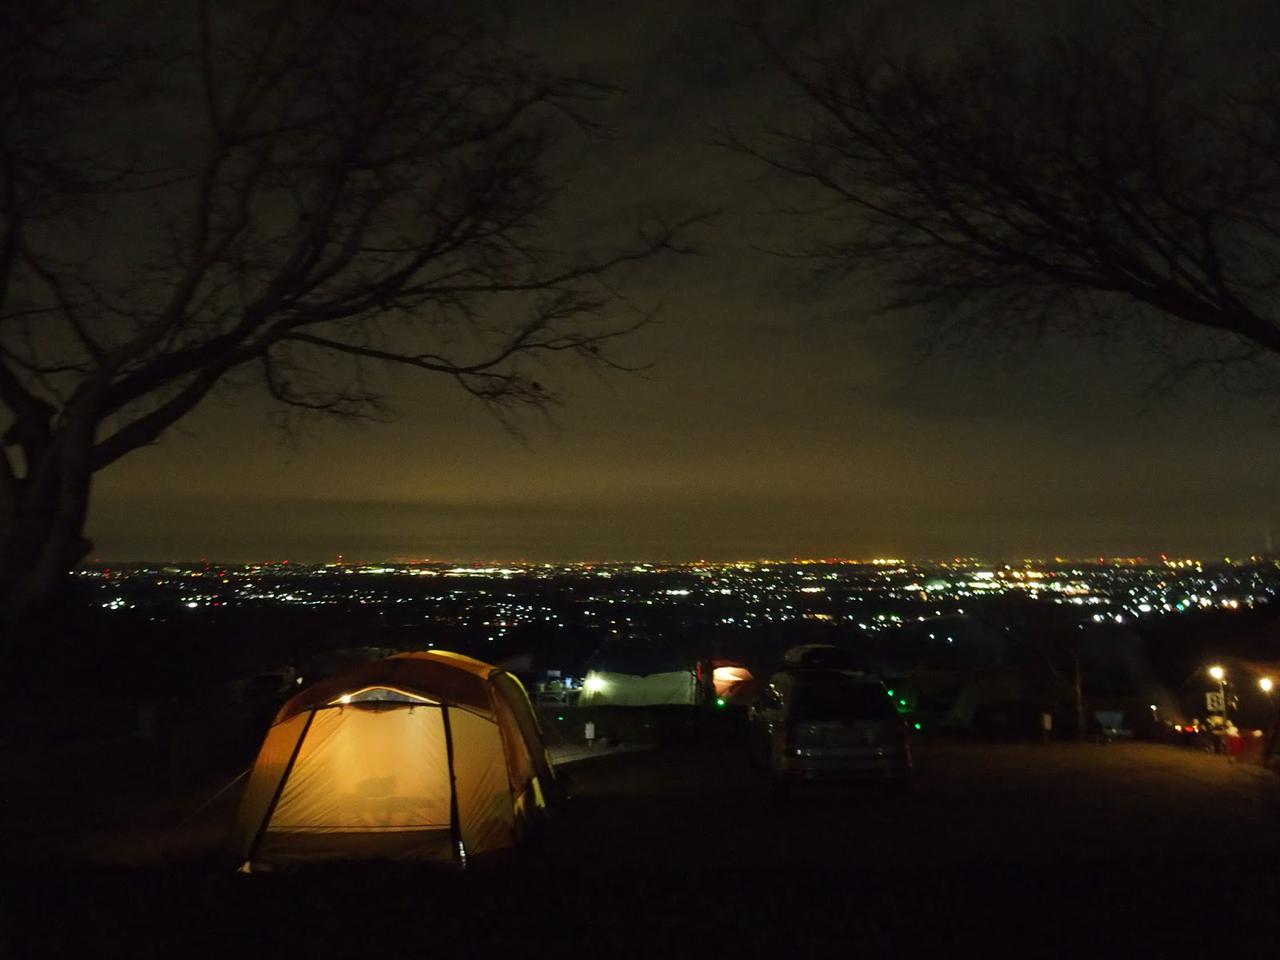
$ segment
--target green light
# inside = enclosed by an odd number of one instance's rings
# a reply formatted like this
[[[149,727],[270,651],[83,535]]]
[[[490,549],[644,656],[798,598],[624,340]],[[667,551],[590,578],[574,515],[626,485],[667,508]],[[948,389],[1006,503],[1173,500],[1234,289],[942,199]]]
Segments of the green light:
[[[889,697],[893,697],[895,692],[893,689],[889,689],[888,688],[887,693]]]
[[[722,697],[717,697],[714,704],[718,707],[722,707],[726,706],[726,700]]]
[[[907,700],[905,699],[899,699],[899,704],[903,706],[907,706]]]
[[[562,721],[565,719],[564,715],[557,715],[557,719],[558,721]]]
[[[919,731],[920,730],[922,729],[922,725],[920,722],[916,722],[913,726],[915,730]]]

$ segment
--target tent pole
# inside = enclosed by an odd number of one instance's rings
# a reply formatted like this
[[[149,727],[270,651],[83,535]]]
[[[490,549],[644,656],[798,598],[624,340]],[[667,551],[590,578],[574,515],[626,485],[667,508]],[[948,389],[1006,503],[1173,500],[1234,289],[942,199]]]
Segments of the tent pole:
[[[235,778],[223,786],[214,794],[203,802],[196,808],[180,820],[178,825],[184,825],[198,815],[218,798],[252,771],[253,764],[238,773]]]
[[[442,715],[446,746],[447,763],[450,783],[450,830],[453,843],[453,855],[459,865],[465,867],[465,860],[463,856],[454,759],[454,749],[449,709],[448,704],[442,704]]]
[[[312,709],[309,714],[288,761],[277,787],[246,855],[246,862],[252,863],[253,857],[266,831],[296,762],[303,744],[316,715],[316,710]]]

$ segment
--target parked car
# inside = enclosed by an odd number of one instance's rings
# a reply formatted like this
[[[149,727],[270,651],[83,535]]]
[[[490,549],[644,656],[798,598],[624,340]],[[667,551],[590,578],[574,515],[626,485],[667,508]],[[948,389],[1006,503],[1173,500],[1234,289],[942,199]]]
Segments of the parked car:
[[[876,677],[850,670],[790,668],[774,674],[749,715],[753,759],[768,772],[776,788],[784,792],[798,782],[818,780],[883,780],[904,787],[909,784],[912,764],[905,722],[900,718],[883,683]]]

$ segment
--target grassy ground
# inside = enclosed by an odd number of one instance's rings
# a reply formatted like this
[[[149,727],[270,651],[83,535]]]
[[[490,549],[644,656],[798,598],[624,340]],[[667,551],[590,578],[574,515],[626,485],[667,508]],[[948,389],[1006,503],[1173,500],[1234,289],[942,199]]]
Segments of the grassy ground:
[[[872,789],[814,789],[785,802],[775,799],[748,762],[739,726],[729,717],[692,740],[573,765],[573,799],[552,831],[519,857],[465,874],[382,864],[271,876],[236,876],[220,856],[220,842],[234,809],[234,791],[183,825],[144,805],[127,822],[70,823],[57,843],[48,833],[11,838],[0,956],[220,956],[304,951],[320,957],[352,952],[378,956],[475,955],[503,951],[768,955],[836,949],[957,952],[961,945],[1033,957],[1075,954],[1183,955],[1197,946],[1275,951],[1280,897],[1280,795],[1274,778],[1201,753],[1153,745],[917,745],[917,787],[905,798]],[[64,813],[43,817],[45,830]]]

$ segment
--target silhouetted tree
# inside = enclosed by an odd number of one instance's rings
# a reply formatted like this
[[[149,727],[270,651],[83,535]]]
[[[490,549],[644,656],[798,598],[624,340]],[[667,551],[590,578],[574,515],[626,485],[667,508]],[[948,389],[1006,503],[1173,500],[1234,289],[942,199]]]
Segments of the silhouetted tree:
[[[60,577],[92,549],[83,533],[93,474],[156,438],[215,390],[256,384],[294,410],[350,417],[381,417],[387,410],[369,369],[386,364],[444,376],[498,411],[556,401],[540,366],[557,355],[617,367],[609,345],[646,321],[645,313],[620,301],[618,270],[673,248],[681,224],[654,223],[629,245],[579,239],[576,250],[556,251],[549,225],[565,131],[591,126],[582,111],[610,91],[584,77],[556,73],[511,47],[487,19],[459,15],[457,7],[392,0],[194,4],[149,24],[112,23],[113,8],[70,0],[5,4],[0,15],[0,404],[9,416],[0,447],[0,611],[12,618],[46,598]],[[115,43],[112,32],[140,38]]]
[[[1090,22],[1069,35],[985,33],[906,52],[882,19],[846,34],[825,25],[810,42],[794,42],[756,18],[755,33],[798,100],[787,121],[757,138],[728,135],[726,141],[786,176],[815,188],[819,201],[796,213],[804,239],[795,252],[829,274],[874,271],[890,282],[889,307],[934,307],[938,332],[1038,331],[1051,321],[1074,320],[1090,331],[1125,328],[1136,313],[1151,313],[1224,334],[1204,351],[1173,366],[1264,365],[1280,348],[1280,108],[1280,60],[1207,63],[1168,17],[1147,18],[1136,8],[1108,26]]]
[[[1069,628],[1043,638],[1048,648],[1045,656],[1046,662],[1056,679],[1070,688],[1076,736],[1085,736],[1088,729],[1086,715],[1081,658],[1083,639],[1078,632],[1072,632]]]
[[[1078,616],[1078,609],[1010,593],[992,601],[980,616],[992,629],[1012,634],[1012,640],[1020,649],[1012,651],[1022,670],[1033,676],[1043,673],[1050,682],[1046,695],[1056,698],[1061,691],[1069,691],[1075,735],[1083,736],[1087,730],[1085,685],[1088,668],[1084,656],[1084,649],[1092,631]]]

